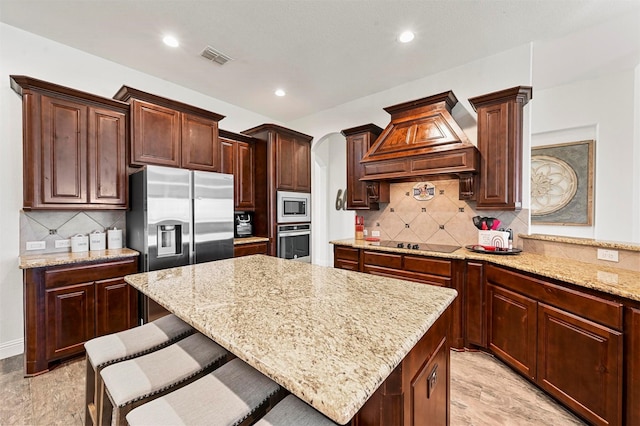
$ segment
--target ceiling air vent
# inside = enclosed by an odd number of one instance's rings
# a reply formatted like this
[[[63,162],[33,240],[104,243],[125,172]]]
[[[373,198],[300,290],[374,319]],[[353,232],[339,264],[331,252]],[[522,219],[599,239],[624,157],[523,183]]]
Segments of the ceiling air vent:
[[[202,51],[201,56],[218,64],[223,65],[232,59],[232,58],[215,49],[210,46],[206,46],[204,50]]]

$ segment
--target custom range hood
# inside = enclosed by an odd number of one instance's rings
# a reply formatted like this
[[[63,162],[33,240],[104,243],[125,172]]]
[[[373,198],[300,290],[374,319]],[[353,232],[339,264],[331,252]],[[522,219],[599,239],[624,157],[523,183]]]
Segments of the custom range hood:
[[[460,197],[466,199],[473,198],[474,190],[474,177],[478,172],[480,161],[479,151],[469,140],[452,116],[451,111],[458,101],[451,90],[440,94],[384,108],[392,116],[390,122],[361,160],[364,174],[360,180],[369,181],[378,181],[382,180],[401,181],[439,177],[455,177],[460,179]]]

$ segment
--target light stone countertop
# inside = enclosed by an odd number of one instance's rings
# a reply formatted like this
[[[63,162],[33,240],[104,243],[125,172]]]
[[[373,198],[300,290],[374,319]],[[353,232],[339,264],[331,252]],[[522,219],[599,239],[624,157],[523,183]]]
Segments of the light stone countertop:
[[[567,259],[551,257],[524,252],[516,255],[499,255],[478,253],[462,248],[452,253],[420,252],[413,250],[393,248],[372,245],[364,240],[346,239],[344,240],[330,241],[331,244],[389,252],[424,255],[452,259],[464,259],[481,260],[550,278],[555,279],[608,294],[633,300],[640,301],[640,272],[588,263]]]
[[[62,265],[115,259],[139,256],[139,252],[128,248],[116,249],[95,251],[55,253],[26,255],[19,256],[19,269],[26,269]]]
[[[458,293],[454,290],[260,255],[249,256],[126,276],[127,282],[193,326],[201,332],[341,425],[349,421],[453,301]]]
[[[234,238],[234,245],[238,245],[254,243],[265,242],[269,242],[269,238],[265,237],[262,237],[252,236],[250,237],[244,237]]]

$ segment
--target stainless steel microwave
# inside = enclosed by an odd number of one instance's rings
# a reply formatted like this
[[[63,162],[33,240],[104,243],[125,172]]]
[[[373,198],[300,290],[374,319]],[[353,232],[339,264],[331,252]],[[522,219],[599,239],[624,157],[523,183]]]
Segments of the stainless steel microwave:
[[[277,194],[277,223],[287,223],[310,222],[311,218],[310,203],[311,194],[309,193],[278,191]]]

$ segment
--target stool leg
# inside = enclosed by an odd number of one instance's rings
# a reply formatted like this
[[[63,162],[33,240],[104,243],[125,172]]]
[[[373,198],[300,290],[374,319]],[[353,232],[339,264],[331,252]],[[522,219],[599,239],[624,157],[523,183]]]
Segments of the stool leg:
[[[85,426],[92,426],[97,424],[95,399],[96,395],[95,382],[96,373],[88,357],[86,359],[86,375],[85,398]]]
[[[98,426],[110,426],[112,422],[112,416],[114,407],[109,395],[106,395],[106,391],[105,386],[103,381],[100,381],[100,388],[98,393],[101,398],[98,416],[99,416]]]

